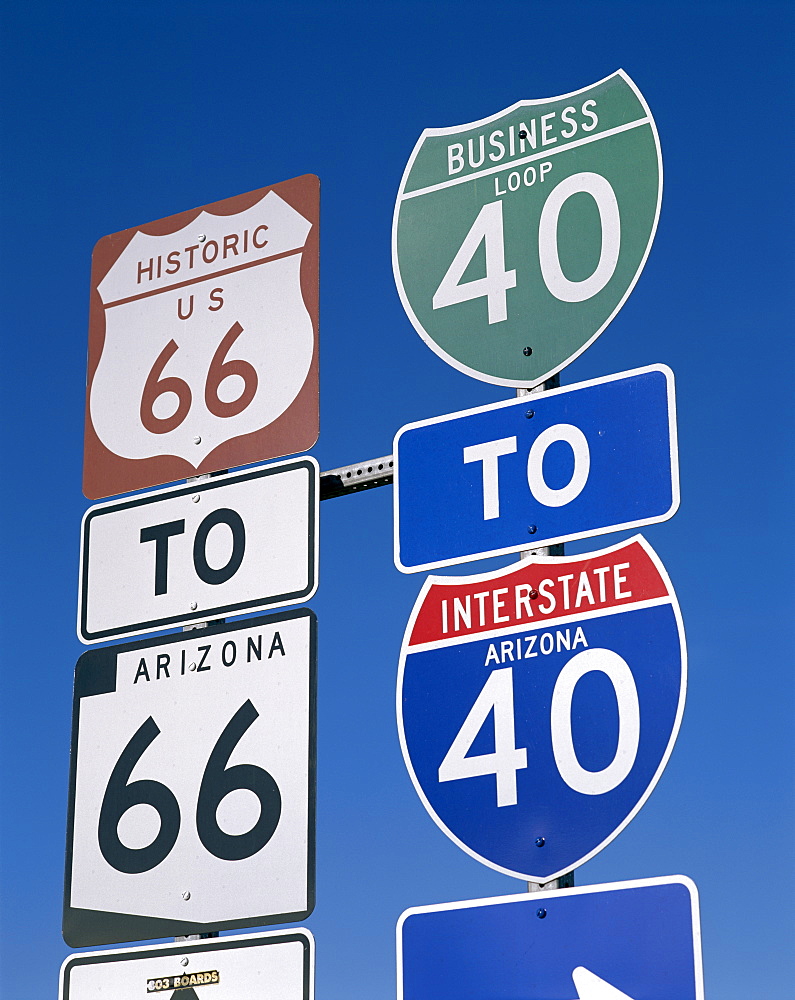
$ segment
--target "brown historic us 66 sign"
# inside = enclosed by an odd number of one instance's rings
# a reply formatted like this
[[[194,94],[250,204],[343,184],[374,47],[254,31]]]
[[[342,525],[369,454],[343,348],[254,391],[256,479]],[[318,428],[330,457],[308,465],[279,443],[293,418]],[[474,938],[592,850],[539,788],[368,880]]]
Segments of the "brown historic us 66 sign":
[[[318,265],[319,179],[306,175],[101,238],[94,249],[92,269],[83,489],[86,496],[95,499],[308,450],[318,437]]]

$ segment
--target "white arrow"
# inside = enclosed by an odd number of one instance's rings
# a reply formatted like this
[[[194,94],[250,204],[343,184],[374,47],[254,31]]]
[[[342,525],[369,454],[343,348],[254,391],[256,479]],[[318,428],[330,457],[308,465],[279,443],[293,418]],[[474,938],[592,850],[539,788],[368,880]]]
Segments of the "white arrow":
[[[576,967],[572,973],[572,978],[578,993],[578,1000],[633,1000],[633,999],[595,974],[583,967]]]

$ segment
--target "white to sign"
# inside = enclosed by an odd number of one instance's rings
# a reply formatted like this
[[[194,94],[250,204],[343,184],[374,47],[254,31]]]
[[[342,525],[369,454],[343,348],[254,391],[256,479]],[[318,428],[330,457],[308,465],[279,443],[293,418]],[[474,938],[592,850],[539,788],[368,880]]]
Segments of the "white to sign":
[[[89,508],[83,519],[78,620],[78,634],[86,644],[231,614],[293,604],[309,599],[317,587],[318,464],[313,457],[304,458]]]
[[[94,251],[90,315],[84,475],[84,494],[94,499],[307,450],[318,437],[318,362],[317,357],[319,180],[307,175],[100,239]]]
[[[61,970],[59,1000],[141,1000],[145,997],[156,997],[160,1000],[228,1000],[277,998],[281,1000],[314,1000],[314,938],[307,929],[227,937],[217,939],[164,944],[147,947],[72,955],[64,962]]]
[[[78,661],[75,678],[63,935],[69,945],[79,947],[305,919],[314,907],[315,689],[316,619],[307,608],[120,646],[89,650]]]

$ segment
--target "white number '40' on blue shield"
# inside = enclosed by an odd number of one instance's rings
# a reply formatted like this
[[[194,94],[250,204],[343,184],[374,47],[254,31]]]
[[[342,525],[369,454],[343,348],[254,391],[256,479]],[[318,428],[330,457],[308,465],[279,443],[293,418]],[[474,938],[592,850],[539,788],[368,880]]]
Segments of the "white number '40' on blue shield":
[[[684,705],[686,674],[684,632],[675,593],[659,559],[641,535],[609,549],[572,557],[534,557],[491,573],[467,577],[429,577],[418,598],[404,637],[398,680],[397,707],[401,749],[415,788],[434,821],[455,843],[479,861],[507,874],[543,884],[580,865],[608,844],[639,810],[664,770],[677,734]]]

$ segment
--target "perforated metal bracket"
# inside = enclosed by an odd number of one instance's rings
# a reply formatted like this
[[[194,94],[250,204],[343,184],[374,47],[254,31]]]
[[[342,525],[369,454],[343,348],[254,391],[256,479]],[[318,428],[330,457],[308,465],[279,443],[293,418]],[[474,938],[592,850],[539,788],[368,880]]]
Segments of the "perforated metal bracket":
[[[380,486],[393,484],[394,461],[392,454],[383,457],[354,464],[320,473],[320,499],[324,500]]]

